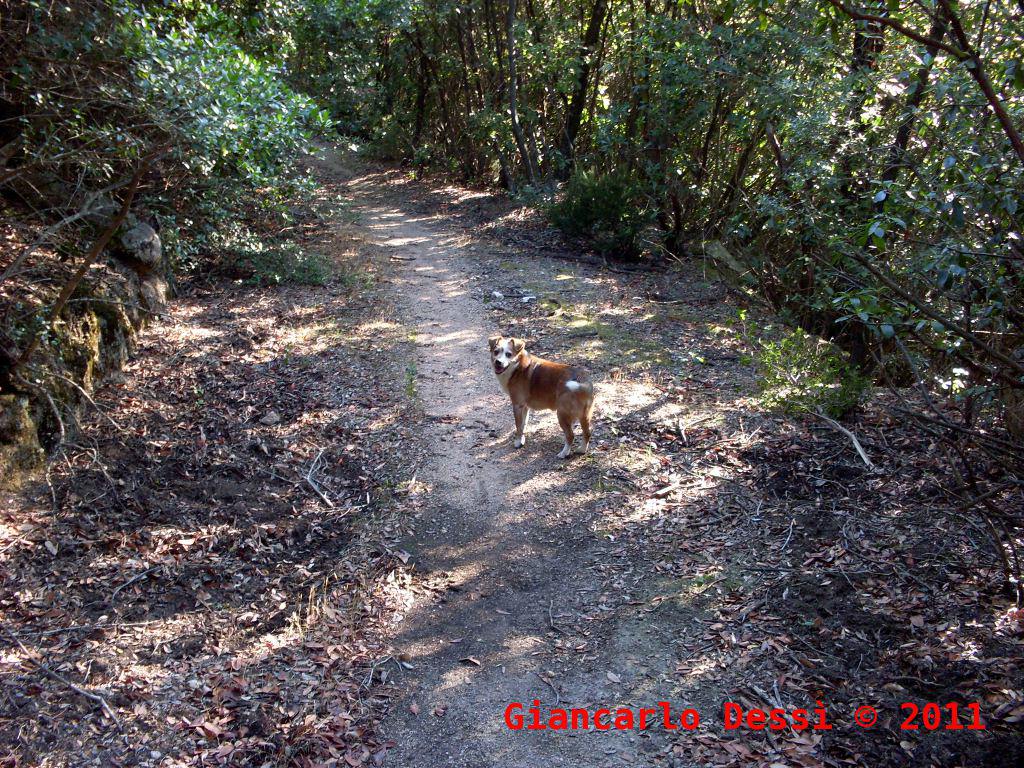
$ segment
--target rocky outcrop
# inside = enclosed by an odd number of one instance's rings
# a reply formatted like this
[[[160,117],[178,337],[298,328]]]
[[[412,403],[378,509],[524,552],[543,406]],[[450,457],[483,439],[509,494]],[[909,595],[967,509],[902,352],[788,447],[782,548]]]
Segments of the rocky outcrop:
[[[83,283],[54,324],[48,344],[40,345],[26,368],[16,377],[7,377],[8,385],[0,388],[0,487],[15,485],[24,472],[38,465],[58,443],[62,430],[69,431],[84,400],[78,386],[88,392],[96,388],[105,377],[122,369],[133,349],[135,334],[154,316],[164,312],[171,292],[170,273],[164,259],[158,231],[145,222],[131,221],[115,246],[110,249],[105,267]]]
[[[36,424],[32,416],[30,398],[11,394],[0,395],[0,479],[11,476],[18,471],[28,469],[38,464],[44,458],[44,452],[39,442]]]

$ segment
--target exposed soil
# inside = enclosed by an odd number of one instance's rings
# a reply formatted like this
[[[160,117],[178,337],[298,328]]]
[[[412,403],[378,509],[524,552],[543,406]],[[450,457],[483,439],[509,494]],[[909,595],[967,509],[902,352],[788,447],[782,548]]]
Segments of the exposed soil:
[[[754,338],[774,333],[753,308],[741,317],[729,292],[697,263],[658,273],[609,270],[557,237],[535,213],[492,194],[366,166],[328,150],[314,162],[320,199],[303,221],[303,243],[333,255],[338,275],[325,286],[269,288],[193,281],[167,321],[147,331],[123,380],[97,392],[98,408],[50,467],[48,481],[3,500],[3,621],[0,714],[0,765],[239,765],[475,767],[616,766],[1018,765],[1022,759],[1021,623],[1003,595],[984,529],[951,504],[930,443],[887,414],[881,397],[849,422],[878,468],[868,470],[847,438],[823,422],[775,417],[761,409],[750,355]],[[599,384],[593,454],[559,461],[560,434],[551,413],[533,418],[525,448],[512,448],[512,411],[489,370],[486,338],[498,330],[527,338],[532,352],[588,366]],[[702,717],[698,730],[512,731],[503,722],[509,702],[555,707],[694,707]],[[831,731],[724,731],[721,706],[728,701],[765,709],[827,706]],[[979,703],[987,731],[900,731],[904,702]],[[861,703],[879,708],[878,725],[861,730],[851,716]],[[39,669],[39,662],[106,704],[79,694]]]

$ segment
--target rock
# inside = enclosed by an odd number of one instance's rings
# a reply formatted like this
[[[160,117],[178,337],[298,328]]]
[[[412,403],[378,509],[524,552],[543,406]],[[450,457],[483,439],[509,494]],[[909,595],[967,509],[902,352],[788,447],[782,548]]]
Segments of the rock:
[[[153,228],[144,222],[140,222],[123,234],[121,240],[122,244],[132,258],[151,268],[155,267],[160,263],[162,256],[162,248],[159,236]]]
[[[260,423],[267,426],[273,426],[277,424],[281,421],[281,417],[275,410],[271,410],[260,419]]]
[[[157,314],[165,313],[167,307],[167,301],[170,290],[167,281],[160,275],[149,275],[140,285],[139,292],[142,304],[150,311]]]
[[[732,254],[729,252],[721,242],[717,241],[710,241],[704,244],[704,255],[737,274],[744,274],[747,270],[743,264]]]
[[[28,470],[43,460],[44,454],[39,442],[36,426],[31,415],[29,399],[13,395],[0,395],[0,487],[14,483],[19,470]]]

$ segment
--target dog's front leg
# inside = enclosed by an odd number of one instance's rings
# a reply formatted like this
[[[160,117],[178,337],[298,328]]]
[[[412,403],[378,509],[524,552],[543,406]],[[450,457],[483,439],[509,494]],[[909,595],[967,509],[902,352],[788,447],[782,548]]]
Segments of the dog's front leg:
[[[514,414],[516,429],[516,433],[514,439],[514,447],[523,447],[525,444],[525,432],[529,417],[529,408],[525,405],[513,405]]]

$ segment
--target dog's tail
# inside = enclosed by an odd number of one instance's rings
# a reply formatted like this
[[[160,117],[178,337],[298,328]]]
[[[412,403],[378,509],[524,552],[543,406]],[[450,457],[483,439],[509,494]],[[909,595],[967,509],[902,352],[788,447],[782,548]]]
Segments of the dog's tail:
[[[571,379],[565,383],[566,388],[571,392],[584,391],[589,397],[588,416],[593,409],[594,401],[594,387],[592,382],[588,381],[578,381]]]

